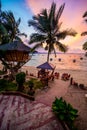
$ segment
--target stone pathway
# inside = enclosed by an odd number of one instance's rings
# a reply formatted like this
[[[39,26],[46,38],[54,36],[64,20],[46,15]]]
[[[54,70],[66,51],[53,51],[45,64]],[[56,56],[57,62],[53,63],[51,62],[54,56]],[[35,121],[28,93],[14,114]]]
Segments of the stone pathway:
[[[63,130],[63,129],[60,123],[56,118],[52,112],[51,107],[48,106],[40,102],[36,101],[31,101],[27,99],[20,96],[6,95],[0,95],[0,130]]]

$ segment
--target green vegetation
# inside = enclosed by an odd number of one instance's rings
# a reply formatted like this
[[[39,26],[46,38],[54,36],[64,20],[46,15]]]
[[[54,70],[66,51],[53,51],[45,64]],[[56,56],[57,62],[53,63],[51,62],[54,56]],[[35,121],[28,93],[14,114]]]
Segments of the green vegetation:
[[[43,88],[43,86],[42,82],[37,79],[32,78],[28,81],[26,83],[25,78],[25,73],[23,72],[19,73],[16,75],[16,81],[14,80],[15,81],[11,81],[4,79],[0,79],[0,91],[18,91],[22,92],[26,94],[28,94],[29,90],[31,89],[32,91],[32,88],[35,92],[38,88],[39,89]]]
[[[21,20],[19,17],[18,20],[16,20],[14,15],[12,11],[2,11],[1,9],[1,5],[0,7],[0,45],[4,44],[11,43],[16,40],[19,41],[23,42],[22,41],[20,37],[20,35],[24,35],[26,38],[26,34],[20,32],[19,27]],[[15,74],[13,73],[15,70],[15,68],[14,67],[9,65],[10,62],[8,63],[5,57],[6,53],[8,53],[5,49],[4,51],[0,51],[0,59],[5,67],[7,68],[5,69],[9,69],[12,73],[12,75],[13,79]],[[18,71],[19,67],[19,66],[21,63],[19,62],[16,68]],[[15,65],[14,62],[13,65]],[[11,56],[12,58],[12,55]]]
[[[56,98],[52,105],[52,109],[54,113],[55,113],[59,120],[60,119],[62,121],[64,121],[66,123],[70,130],[76,130],[75,125],[74,127],[74,122],[76,118],[78,115],[77,114],[78,110],[74,109],[71,104],[67,103],[66,102],[66,101],[61,98],[57,99],[59,98]]]
[[[5,72],[1,70],[0,71],[0,75],[3,75]]]
[[[23,72],[21,72],[16,75],[16,80],[18,87],[18,91],[23,91],[24,89],[23,85],[25,81],[25,76],[27,75]]]
[[[0,79],[0,91],[16,91],[17,89],[17,84],[10,81],[8,81],[4,79]]]
[[[85,50],[86,52],[87,48],[87,40],[83,45],[83,50]],[[84,19],[85,17],[85,21],[87,24],[87,11],[86,11],[83,16]],[[83,32],[82,32],[81,36],[83,36],[87,35],[87,31]],[[86,56],[87,56],[87,55],[86,54]]]
[[[29,86],[33,85],[33,87],[36,91],[36,89],[40,89],[44,87],[43,86],[42,82],[37,79],[33,78],[30,79],[30,80],[26,82],[26,85]]]

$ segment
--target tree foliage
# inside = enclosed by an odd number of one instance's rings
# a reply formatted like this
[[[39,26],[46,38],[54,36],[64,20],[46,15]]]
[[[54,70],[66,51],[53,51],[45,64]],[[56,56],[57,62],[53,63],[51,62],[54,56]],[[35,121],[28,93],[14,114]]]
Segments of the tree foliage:
[[[85,18],[85,22],[87,23],[87,11],[83,14],[83,18]],[[83,45],[83,49],[86,50],[87,50],[87,43],[86,41]],[[83,36],[87,35],[87,31],[83,32],[82,31],[81,36]]]
[[[37,43],[34,45],[34,49],[41,47],[43,47],[43,43],[46,43],[46,45],[44,49],[48,51],[48,54],[47,61],[49,61],[49,54],[53,51],[56,57],[56,48],[63,52],[66,52],[68,48],[66,47],[68,46],[66,46],[60,42],[61,39],[65,39],[67,35],[68,36],[75,36],[77,32],[72,29],[61,30],[61,28],[62,22],[59,21],[65,6],[65,3],[60,6],[59,10],[57,10],[56,5],[57,4],[53,2],[50,9],[49,10],[45,9],[42,10],[41,13],[38,14],[33,16],[32,18],[33,19],[28,21],[28,25],[33,27],[35,29],[36,33],[33,33],[31,34],[29,44]]]

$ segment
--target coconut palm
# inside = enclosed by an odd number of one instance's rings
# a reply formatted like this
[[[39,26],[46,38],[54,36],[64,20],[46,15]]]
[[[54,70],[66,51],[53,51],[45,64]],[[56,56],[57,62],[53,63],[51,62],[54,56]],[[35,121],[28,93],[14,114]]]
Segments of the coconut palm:
[[[58,11],[56,11],[56,4],[53,2],[49,11],[47,9],[43,9],[40,14],[36,15],[33,16],[32,20],[30,20],[28,21],[28,25],[34,27],[34,28],[36,31],[36,33],[33,33],[31,34],[29,44],[31,44],[36,43],[33,48],[34,49],[38,48],[43,46],[43,43],[46,43],[45,50],[49,51],[48,52],[47,61],[49,61],[49,56],[52,51],[54,52],[54,53],[56,57],[56,49],[57,47],[60,51],[65,52],[67,51],[67,46],[66,46],[60,42],[61,39],[65,39],[67,35],[68,36],[75,36],[76,34],[76,32],[72,29],[68,29],[60,31],[60,30],[62,23],[63,22],[59,22],[59,20],[61,16],[65,6],[65,4],[61,5]]]
[[[83,18],[86,18],[85,21],[87,24],[87,11],[86,11],[83,16]],[[86,50],[87,50],[87,43],[86,41],[83,45],[83,49]],[[86,31],[82,33],[81,36],[83,36],[87,35],[87,31]]]
[[[20,17],[18,20],[16,20],[14,15],[12,11],[2,11],[1,9],[2,5],[1,4],[1,0],[0,2],[0,43],[2,44],[11,42],[16,39],[19,40],[21,40],[19,36],[22,35],[26,36],[26,34],[22,33],[20,33],[19,28],[19,26],[21,21]]]
[[[4,10],[1,14],[2,17],[2,21],[1,21],[3,25],[6,29],[7,31],[7,35],[8,33],[7,37],[9,37],[9,42],[11,42],[16,39],[21,40],[19,37],[20,35],[24,35],[24,33],[20,33],[19,29],[19,25],[21,21],[20,17],[16,22],[14,15],[11,11],[5,11],[4,13]],[[3,40],[2,43],[4,43]],[[25,34],[25,36],[26,36],[26,35]]]
[[[27,36],[23,33],[20,33],[19,29],[19,25],[21,21],[20,18],[17,20],[15,19],[14,14],[10,11],[2,11],[1,8],[1,2],[0,4],[0,44],[10,43],[14,43],[12,42],[17,39],[17,40],[21,41],[21,38],[18,36],[23,35]],[[6,53],[2,51],[0,51],[0,60],[1,60],[3,65],[7,67],[6,68],[10,69],[12,71],[11,69],[13,69],[16,70],[10,66],[9,67],[9,63],[5,60],[5,55]],[[17,64],[18,66],[16,67],[19,67],[21,63],[18,62]]]

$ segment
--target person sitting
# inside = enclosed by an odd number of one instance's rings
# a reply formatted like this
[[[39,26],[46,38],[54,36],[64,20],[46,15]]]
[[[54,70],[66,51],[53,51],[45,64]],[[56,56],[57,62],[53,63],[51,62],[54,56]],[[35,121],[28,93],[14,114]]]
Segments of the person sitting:
[[[42,77],[45,73],[45,69],[42,69],[38,71],[38,78]]]
[[[61,75],[57,72],[55,72],[54,75],[55,78],[58,79],[59,79],[59,75]]]
[[[62,79],[66,81],[67,80],[69,80],[70,76],[70,74],[66,73],[64,73],[61,78]]]

